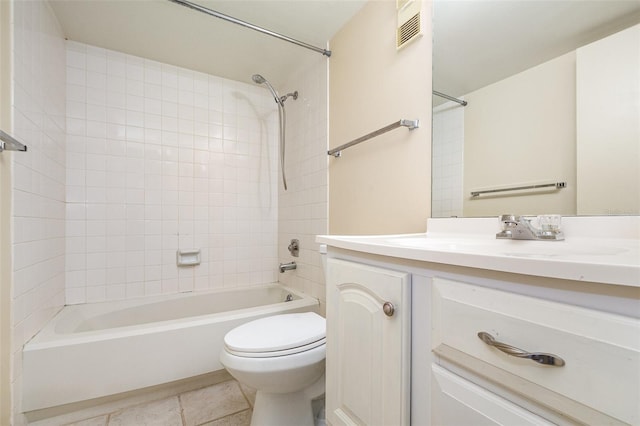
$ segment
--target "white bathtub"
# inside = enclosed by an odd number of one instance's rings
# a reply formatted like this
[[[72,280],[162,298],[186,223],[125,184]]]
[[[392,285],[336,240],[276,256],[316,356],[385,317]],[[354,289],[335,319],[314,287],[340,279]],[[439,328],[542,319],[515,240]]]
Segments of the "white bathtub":
[[[105,396],[178,380],[222,369],[219,358],[224,336],[231,329],[252,319],[283,313],[317,311],[318,300],[274,283],[274,285],[201,293],[191,293],[167,296],[147,297],[134,300],[66,306],[23,348],[23,410],[28,411]],[[292,294],[294,301],[284,302],[288,294]]]

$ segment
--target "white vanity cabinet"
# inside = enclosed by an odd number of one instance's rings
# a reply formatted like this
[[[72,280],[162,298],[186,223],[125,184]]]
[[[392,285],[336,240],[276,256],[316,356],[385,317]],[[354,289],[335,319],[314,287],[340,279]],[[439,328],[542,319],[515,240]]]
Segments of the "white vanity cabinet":
[[[334,249],[328,263],[327,290],[327,419],[333,426],[351,424],[376,425],[459,425],[640,424],[640,288],[569,281],[420,262]],[[396,308],[392,317],[385,315],[383,306],[389,300]],[[492,346],[478,336],[486,332],[496,343]],[[523,352],[548,364],[513,355]]]
[[[332,425],[409,425],[410,391],[410,349],[411,281],[408,273],[335,259],[327,259],[327,341],[326,370],[327,374],[326,405],[327,421]]]
[[[598,218],[563,218],[568,237],[562,242],[508,241],[495,239],[495,221],[490,218],[429,220],[427,234],[376,236],[319,236],[317,242],[328,244],[327,307],[327,418],[333,426],[345,424],[434,426],[501,425],[640,425],[640,232],[640,217]],[[386,317],[382,307],[386,300],[398,301],[394,317]],[[410,407],[405,406],[410,388]],[[410,361],[410,380],[406,377]]]

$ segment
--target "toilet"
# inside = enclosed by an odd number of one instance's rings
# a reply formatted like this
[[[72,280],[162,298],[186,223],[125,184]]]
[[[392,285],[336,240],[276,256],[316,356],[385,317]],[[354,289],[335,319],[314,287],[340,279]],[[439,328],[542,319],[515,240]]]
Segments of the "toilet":
[[[325,394],[325,352],[326,323],[324,318],[314,312],[306,312],[271,316],[246,323],[228,332],[224,339],[224,348],[220,356],[220,362],[239,382],[257,390],[256,399],[251,422],[252,426],[282,425],[301,426],[314,426],[314,418],[311,401]]]

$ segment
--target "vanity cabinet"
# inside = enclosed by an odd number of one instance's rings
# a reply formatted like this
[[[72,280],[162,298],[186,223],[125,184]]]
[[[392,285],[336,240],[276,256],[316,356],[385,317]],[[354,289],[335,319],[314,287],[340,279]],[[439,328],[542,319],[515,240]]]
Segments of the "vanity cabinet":
[[[563,218],[564,242],[497,240],[495,218],[451,219],[429,219],[426,234],[358,236],[317,236],[317,241],[328,245],[327,318],[327,414],[330,424],[402,425],[429,426],[558,424],[563,425],[640,425],[640,231],[640,216]],[[410,300],[397,305],[400,323],[386,322],[381,303],[392,297],[382,293],[393,288],[404,288]],[[405,399],[410,388],[408,416]],[[390,335],[404,336],[391,343]],[[410,361],[410,382],[406,376]],[[410,341],[403,340],[410,331]]]
[[[410,274],[389,269],[335,259],[327,259],[327,300],[326,411],[328,423],[334,426],[343,425],[409,425],[410,394],[411,306],[410,294],[411,286]]]
[[[327,282],[327,419],[333,426],[349,424],[382,425],[458,425],[640,424],[640,288],[547,278],[402,259],[330,248]],[[383,305],[390,300],[396,308],[393,317],[385,316]]]

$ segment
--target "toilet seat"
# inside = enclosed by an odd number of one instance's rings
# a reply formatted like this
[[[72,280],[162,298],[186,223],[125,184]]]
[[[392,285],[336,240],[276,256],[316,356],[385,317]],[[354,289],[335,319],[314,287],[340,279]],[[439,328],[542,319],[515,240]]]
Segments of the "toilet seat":
[[[239,357],[254,358],[265,358],[286,356],[303,352],[316,348],[325,344],[327,339],[321,339],[320,341],[314,342],[310,344],[298,347],[285,350],[278,351],[256,352],[246,352],[234,350],[225,347],[225,349],[228,353]]]
[[[285,314],[258,319],[242,325],[230,331],[224,338],[225,350],[230,354],[241,357],[254,358],[265,358],[285,356],[299,353],[313,349],[325,344],[326,330],[326,322],[324,318],[312,312]]]

